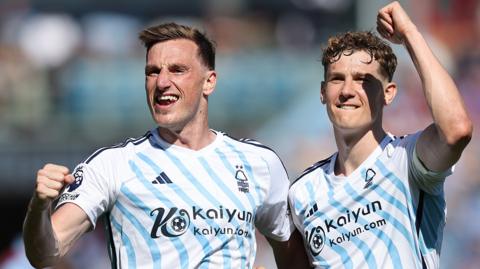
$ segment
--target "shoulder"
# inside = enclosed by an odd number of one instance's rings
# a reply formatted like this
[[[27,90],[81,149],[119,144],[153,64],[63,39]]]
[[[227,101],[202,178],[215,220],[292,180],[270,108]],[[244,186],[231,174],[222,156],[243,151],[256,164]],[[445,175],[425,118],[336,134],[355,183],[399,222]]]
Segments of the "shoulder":
[[[231,150],[236,151],[239,155],[243,155],[246,159],[250,158],[260,160],[268,166],[270,172],[281,171],[285,173],[287,171],[281,159],[275,151],[271,148],[263,144],[256,140],[248,138],[235,138],[224,133],[225,138],[224,140],[227,145]]]
[[[316,192],[320,190],[319,188],[320,186],[325,186],[324,177],[323,175],[328,171],[328,168],[332,160],[333,154],[332,156],[317,162],[312,165],[303,171],[299,177],[298,177],[291,183],[288,194],[289,200],[292,206],[292,211],[297,213],[298,206],[303,204],[308,203],[312,192]]]
[[[280,159],[277,153],[271,148],[256,140],[248,138],[235,138],[229,135],[224,133],[225,142],[236,150],[241,151],[247,153],[252,153],[257,154],[267,159],[273,158],[276,159]]]
[[[391,139],[391,144],[396,147],[405,147],[412,144],[415,144],[417,140],[421,133],[421,131],[418,132],[409,134],[402,135],[400,136],[389,134],[389,135]]]
[[[267,146],[256,140],[248,138],[236,138],[228,134],[224,133],[223,133],[226,142],[232,144],[232,146],[235,146],[243,149],[256,151],[263,152],[275,153],[273,149]]]
[[[397,157],[393,159],[397,159],[405,161],[413,154],[416,143],[421,133],[421,131],[415,133],[398,136],[389,134],[390,138],[390,142],[386,146],[384,149],[385,154],[390,158],[395,156]]]
[[[295,185],[299,185],[307,181],[312,176],[317,175],[315,174],[319,172],[324,173],[327,171],[329,166],[333,159],[334,154],[333,156],[332,154],[331,156],[325,159],[319,161],[315,163],[306,169],[301,173],[299,177],[298,177],[292,182],[291,187],[292,189]]]
[[[134,138],[128,138],[120,143],[109,146],[103,147],[98,149],[93,153],[85,159],[83,163],[87,164],[91,164],[99,161],[112,160],[117,160],[123,157],[130,152],[132,148],[142,147],[148,139],[153,135],[149,130],[147,133],[140,137]]]

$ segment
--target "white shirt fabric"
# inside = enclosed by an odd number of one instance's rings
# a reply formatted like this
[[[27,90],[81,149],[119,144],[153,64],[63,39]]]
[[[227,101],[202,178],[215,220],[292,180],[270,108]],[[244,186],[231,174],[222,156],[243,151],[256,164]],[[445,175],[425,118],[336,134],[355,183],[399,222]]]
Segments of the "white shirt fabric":
[[[443,190],[444,178],[452,173],[453,168],[440,173],[428,171],[416,156],[415,145],[420,133],[402,137],[386,136],[375,150],[356,170],[347,177],[334,175],[334,166],[338,153],[309,167],[290,187],[289,197],[294,223],[303,235],[310,261],[317,268],[422,268],[422,254],[427,268],[439,268],[439,255],[446,216],[446,209]],[[420,192],[423,192],[423,205],[419,207]],[[418,233],[416,227],[416,221],[420,221]],[[423,207],[422,213],[416,211]]]
[[[265,236],[280,241],[287,241],[294,227],[289,215],[287,197],[289,182],[284,166],[273,151],[253,140],[237,140],[214,130],[216,140],[198,152],[166,143],[154,128],[141,138],[128,140],[116,146],[99,149],[74,170],[75,182],[69,185],[59,199],[57,207],[67,202],[75,203],[85,211],[94,226],[101,214],[106,214],[107,229],[110,239],[110,255],[114,268],[252,268],[256,251],[255,226]]]

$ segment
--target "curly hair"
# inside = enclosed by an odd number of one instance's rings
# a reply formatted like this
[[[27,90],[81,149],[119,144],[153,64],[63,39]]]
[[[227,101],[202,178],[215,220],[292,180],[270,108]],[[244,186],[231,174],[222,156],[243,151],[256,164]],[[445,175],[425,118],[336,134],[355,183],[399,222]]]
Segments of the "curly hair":
[[[171,23],[166,23],[149,27],[139,33],[139,39],[141,40],[148,51],[151,47],[157,43],[177,39],[185,39],[193,41],[198,47],[198,53],[204,64],[212,71],[215,67],[215,46],[214,42],[208,39],[206,35],[195,28],[170,22]]]
[[[391,83],[397,64],[397,59],[390,46],[375,34],[369,31],[362,31],[360,32],[348,32],[338,35],[329,38],[327,47],[323,49],[322,65],[323,65],[325,74],[329,65],[339,60],[342,55],[350,55],[358,51],[366,51],[371,57],[370,63],[375,60],[380,64],[382,70]]]

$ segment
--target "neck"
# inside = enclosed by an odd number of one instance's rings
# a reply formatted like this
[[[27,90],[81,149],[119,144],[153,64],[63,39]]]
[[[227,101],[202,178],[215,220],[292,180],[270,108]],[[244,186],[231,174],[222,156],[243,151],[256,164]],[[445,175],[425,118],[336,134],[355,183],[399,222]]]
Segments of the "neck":
[[[171,144],[186,148],[193,150],[199,150],[207,146],[213,142],[216,138],[216,134],[212,132],[209,128],[208,123],[208,118],[206,117],[206,113],[199,113],[199,115],[187,123],[187,124],[180,127],[171,128],[167,127],[158,127],[158,133],[162,139]]]
[[[217,135],[207,128],[203,130],[199,131],[187,130],[177,131],[173,131],[169,129],[160,127],[157,129],[159,134],[162,139],[171,144],[193,150],[199,150],[207,146],[213,142]]]
[[[348,176],[360,166],[376,148],[380,144],[381,140],[385,137],[386,133],[381,127],[377,130],[369,130],[364,132],[352,134],[343,134],[338,130],[334,130],[335,138],[338,149],[338,155],[335,163],[335,167],[334,171],[336,175],[341,175]]]

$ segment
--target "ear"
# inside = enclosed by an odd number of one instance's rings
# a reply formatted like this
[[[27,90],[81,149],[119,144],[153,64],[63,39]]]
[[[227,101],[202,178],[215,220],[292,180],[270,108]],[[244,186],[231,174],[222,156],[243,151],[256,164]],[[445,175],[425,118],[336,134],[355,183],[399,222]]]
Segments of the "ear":
[[[203,86],[203,95],[208,96],[213,93],[214,89],[215,91],[216,81],[216,72],[213,70],[207,71],[207,76]]]
[[[386,106],[393,102],[397,92],[397,88],[396,83],[392,82],[389,82],[384,89],[384,105]]]
[[[326,103],[325,88],[325,81],[322,81],[321,84],[320,99],[321,103],[324,104]]]

